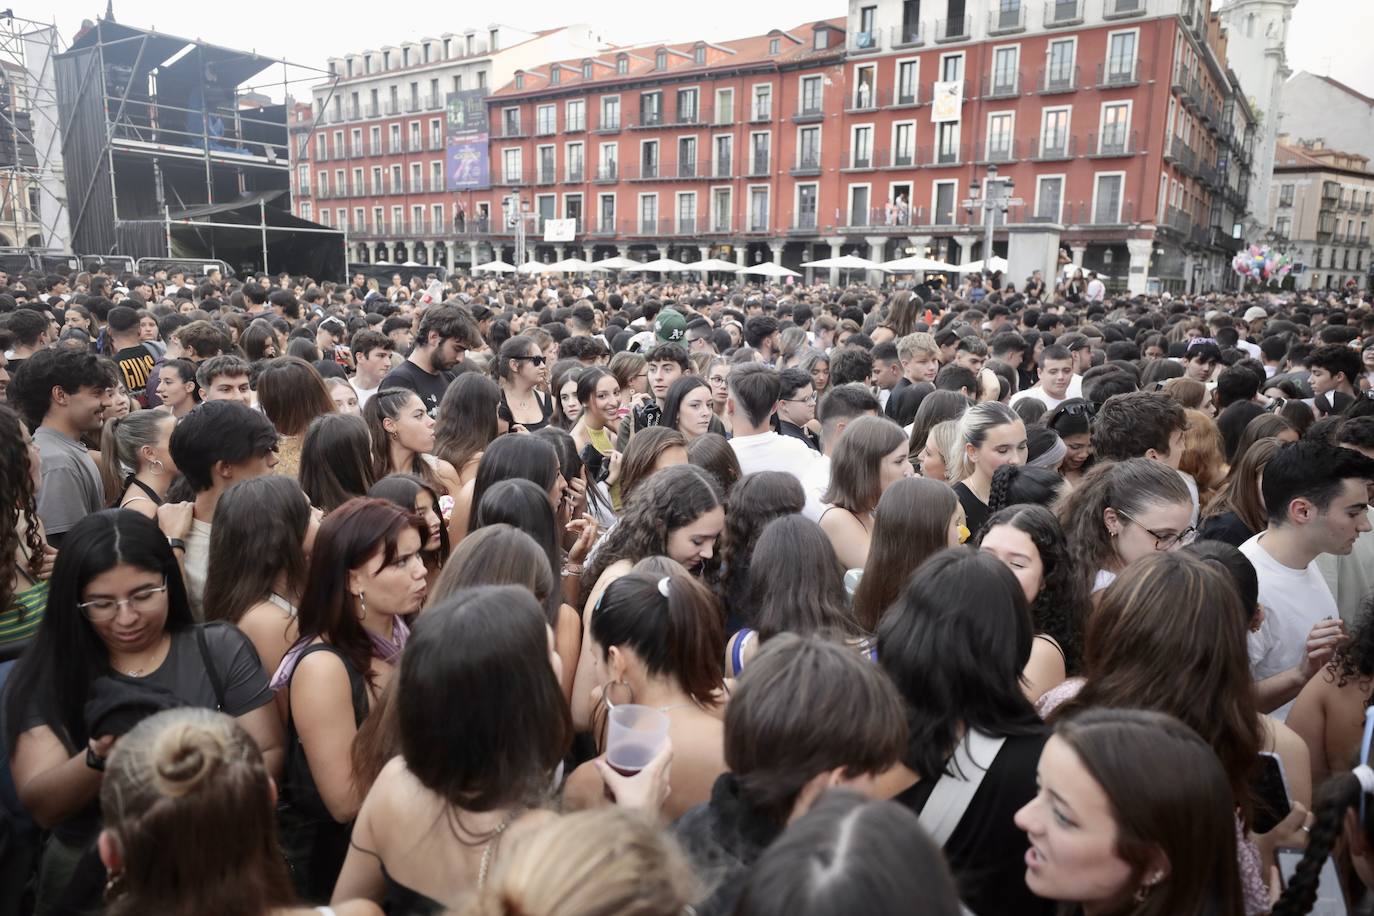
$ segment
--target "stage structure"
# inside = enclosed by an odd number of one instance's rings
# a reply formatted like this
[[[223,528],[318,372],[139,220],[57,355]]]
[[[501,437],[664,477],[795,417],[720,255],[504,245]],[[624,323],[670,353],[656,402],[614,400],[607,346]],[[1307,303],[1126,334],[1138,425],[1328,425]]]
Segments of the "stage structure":
[[[0,11],[0,247],[63,250],[68,249],[68,238],[53,59],[60,50],[60,39],[54,26],[22,18],[7,9]]]
[[[255,54],[103,20],[82,30],[56,59],[56,83],[73,250],[83,254],[116,254],[136,258],[164,256],[222,258],[237,270],[303,273],[336,264],[342,277],[345,233],[291,217],[287,109],[293,83],[317,84],[324,71]],[[280,66],[282,79],[266,82],[267,72]]]

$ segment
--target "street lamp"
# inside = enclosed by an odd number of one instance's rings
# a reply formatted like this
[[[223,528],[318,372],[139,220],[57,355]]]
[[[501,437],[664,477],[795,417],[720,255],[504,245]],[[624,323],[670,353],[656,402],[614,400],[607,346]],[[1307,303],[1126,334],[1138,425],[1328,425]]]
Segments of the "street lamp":
[[[975,178],[969,185],[969,199],[962,201],[967,213],[971,218],[976,211],[982,211],[984,215],[985,235],[984,258],[984,272],[990,272],[990,261],[993,255],[993,237],[995,225],[994,212],[999,211],[1005,216],[1010,206],[1023,204],[1023,200],[1011,196],[1014,185],[1012,178],[999,178],[998,168],[996,164],[989,164],[983,185]]]

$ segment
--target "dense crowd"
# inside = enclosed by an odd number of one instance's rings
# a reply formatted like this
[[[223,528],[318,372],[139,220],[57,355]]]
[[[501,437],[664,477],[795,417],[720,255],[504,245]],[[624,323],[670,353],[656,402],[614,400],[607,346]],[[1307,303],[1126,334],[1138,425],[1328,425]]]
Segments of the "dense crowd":
[[[1098,278],[925,280],[888,286],[750,285],[606,278],[316,282],[302,277],[195,278],[178,273],[0,278],[0,553],[12,560],[0,578],[0,914],[469,914],[473,916],[802,916],[867,913],[1227,916],[1374,911],[1373,711],[1374,683],[1374,309],[1367,300],[1253,293],[1189,297],[1108,295]]]

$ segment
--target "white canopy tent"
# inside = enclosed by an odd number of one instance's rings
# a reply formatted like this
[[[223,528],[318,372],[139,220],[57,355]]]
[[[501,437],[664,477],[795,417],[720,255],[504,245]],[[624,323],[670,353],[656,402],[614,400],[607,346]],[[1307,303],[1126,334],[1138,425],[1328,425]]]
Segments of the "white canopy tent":
[[[593,269],[614,270],[639,269],[642,267],[642,263],[622,256],[615,256],[592,262]]]
[[[885,262],[882,268],[892,273],[936,272],[949,271],[956,271],[958,266],[932,259],[916,256],[908,257]]]
[[[516,271],[516,267],[506,262],[500,260],[499,259],[472,267],[473,272],[486,272],[507,273]]]
[[[1004,258],[993,256],[988,262],[988,266],[985,267],[983,260],[973,261],[960,265],[955,268],[958,273],[968,273],[988,271],[997,272],[1005,272],[1008,267],[1008,262]]]
[[[838,257],[834,257],[803,263],[801,267],[812,268],[836,268],[846,270],[888,270],[883,264],[854,255],[845,255]]]
[[[662,273],[688,271],[692,266],[670,258],[660,258],[638,265],[638,269],[648,272]]]
[[[725,272],[734,273],[742,269],[736,263],[716,258],[710,258],[686,264],[688,270],[707,272]]]
[[[579,273],[600,269],[595,267],[592,263],[582,259],[573,257],[561,260],[549,265],[550,272]]]
[[[552,263],[548,263],[531,260],[521,265],[517,268],[517,272],[524,274],[536,274],[554,272],[559,272]]]
[[[784,267],[773,262],[765,262],[745,269],[739,272],[740,274],[776,278],[801,276],[798,272]]]

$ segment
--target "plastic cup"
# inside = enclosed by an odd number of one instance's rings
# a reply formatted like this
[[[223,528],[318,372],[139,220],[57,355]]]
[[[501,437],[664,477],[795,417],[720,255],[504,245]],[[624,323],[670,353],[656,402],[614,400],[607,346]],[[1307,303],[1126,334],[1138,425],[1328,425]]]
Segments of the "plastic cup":
[[[606,763],[623,776],[632,776],[644,768],[660,751],[667,740],[669,717],[658,709],[642,705],[626,704],[613,707],[610,711],[606,747]]]

